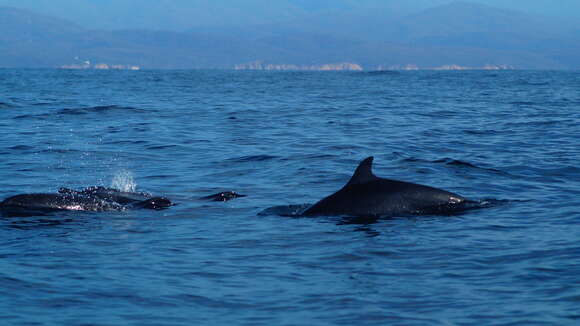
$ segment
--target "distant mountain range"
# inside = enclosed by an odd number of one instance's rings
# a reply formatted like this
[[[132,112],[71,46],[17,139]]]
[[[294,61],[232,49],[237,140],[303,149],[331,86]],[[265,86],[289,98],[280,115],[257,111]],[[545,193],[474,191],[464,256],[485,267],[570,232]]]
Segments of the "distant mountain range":
[[[242,27],[209,27],[180,32],[152,30],[91,30],[69,21],[9,7],[0,7],[0,67],[72,67],[85,68],[100,64],[110,67],[139,67],[147,69],[173,69],[212,68],[231,69],[243,67],[361,67],[366,70],[408,67],[426,68],[447,67],[513,67],[519,69],[580,69],[580,30],[562,27],[547,20],[519,12],[464,2],[457,2],[411,14],[386,15],[381,13],[349,14],[344,12],[303,15],[296,20]]]

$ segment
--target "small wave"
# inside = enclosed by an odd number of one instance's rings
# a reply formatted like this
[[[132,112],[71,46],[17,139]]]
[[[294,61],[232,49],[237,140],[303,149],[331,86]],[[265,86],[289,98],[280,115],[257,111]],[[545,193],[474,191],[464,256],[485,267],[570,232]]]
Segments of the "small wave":
[[[507,123],[504,125],[507,129],[512,130],[515,128],[532,128],[536,127],[537,128],[553,126],[560,126],[569,124],[573,126],[575,125],[577,120],[573,119],[531,119],[526,121],[519,121]]]
[[[577,177],[580,173],[580,168],[572,165],[565,165],[551,168],[517,165],[512,165],[504,167],[506,170],[511,171],[510,174],[523,178],[535,180],[540,179],[546,182],[557,182],[577,180]]]
[[[41,284],[35,282],[31,282],[27,280],[17,278],[8,276],[0,276],[0,285],[2,289],[2,294],[5,295],[7,291],[22,291],[28,289],[32,289],[41,288]]]
[[[5,223],[0,223],[0,227],[4,227],[13,229],[26,230],[37,229],[57,226],[75,222],[75,219],[67,217],[74,213],[79,213],[77,212],[70,212],[61,211],[57,214],[54,212],[50,212],[34,211],[2,209],[0,212],[0,217],[9,217],[11,219]],[[31,217],[35,217],[34,219],[30,219]]]
[[[342,217],[337,223],[337,225],[368,225],[378,223],[381,219],[377,216],[355,216],[351,217]]]
[[[521,79],[515,84],[519,85],[534,86],[543,86],[550,85],[550,82],[546,81],[532,81]]]
[[[451,166],[461,167],[466,168],[477,169],[495,172],[499,173],[503,173],[503,171],[497,169],[491,168],[482,167],[465,161],[449,158],[445,158],[433,160],[428,160],[416,158],[404,158],[403,161],[406,162],[421,162],[428,163],[443,164]]]
[[[47,149],[41,150],[36,153],[57,153],[61,154],[76,153],[82,152],[82,151],[74,149],[67,149],[53,148],[49,148]],[[86,153],[90,153],[88,152],[83,152]]]
[[[116,145],[120,146],[125,145],[138,145],[147,144],[148,142],[149,141],[141,140],[114,140],[112,141],[104,141],[103,144]]]
[[[225,161],[237,162],[241,162],[239,163],[246,162],[265,161],[279,158],[278,156],[266,155],[252,155],[248,156],[245,156],[228,159]]]
[[[509,200],[503,199],[487,198],[483,198],[485,199],[474,200],[466,202],[465,207],[465,209],[475,209],[488,208],[502,206],[512,202],[524,202],[527,200]]]
[[[14,119],[22,119],[39,118],[41,119],[46,117],[49,115],[45,114],[34,115],[32,114],[26,114],[24,115],[19,115],[14,117]]]
[[[302,214],[307,208],[311,206],[310,204],[304,204],[300,205],[286,205],[274,206],[266,209],[258,213],[259,216],[265,216],[274,215],[286,217],[302,217]]]
[[[90,107],[70,108],[66,108],[55,111],[47,112],[36,114],[28,114],[20,115],[13,118],[16,119],[45,119],[51,117],[55,115],[60,116],[73,115],[71,116],[80,115],[85,115],[95,113],[104,113],[117,111],[138,112],[146,112],[146,110],[127,106],[109,105],[111,106],[96,106]]]
[[[98,106],[79,108],[72,108],[62,109],[57,112],[57,114],[62,115],[80,115],[94,113],[101,113],[115,111],[125,111],[142,112],[144,110],[128,106],[107,105],[105,106]]]
[[[155,145],[147,146],[146,149],[149,150],[160,150],[172,148],[178,147],[178,145],[169,144],[167,145]]]
[[[484,129],[480,130],[464,130],[463,132],[470,135],[485,135],[485,136],[497,134],[499,133],[499,131],[494,129]]]
[[[14,150],[23,151],[30,150],[34,149],[34,147],[26,145],[17,145],[7,148],[10,150]]]
[[[0,102],[0,109],[11,108],[17,107],[16,106],[16,105],[9,103],[4,102]]]
[[[510,104],[520,106],[531,106],[537,104],[536,102],[524,101],[516,101],[508,103]]]
[[[339,158],[339,156],[330,154],[309,153],[305,153],[305,154],[295,156],[296,161],[297,160],[316,160],[320,161],[329,160],[335,160]]]
[[[46,106],[54,104],[50,102],[35,102],[37,103],[33,103],[30,105],[35,106]]]
[[[459,160],[457,160],[449,158],[443,158],[445,159],[434,160],[433,163],[444,163],[447,165],[463,166],[465,167],[476,168],[481,169],[481,168],[471,163]]]

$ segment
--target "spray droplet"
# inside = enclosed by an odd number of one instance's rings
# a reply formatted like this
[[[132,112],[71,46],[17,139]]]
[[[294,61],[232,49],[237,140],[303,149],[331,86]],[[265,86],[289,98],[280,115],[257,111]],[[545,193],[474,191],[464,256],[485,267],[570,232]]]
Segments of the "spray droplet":
[[[112,180],[111,184],[112,188],[114,188],[124,192],[135,192],[136,188],[136,183],[133,176],[132,172],[125,170],[119,170],[115,175]]]

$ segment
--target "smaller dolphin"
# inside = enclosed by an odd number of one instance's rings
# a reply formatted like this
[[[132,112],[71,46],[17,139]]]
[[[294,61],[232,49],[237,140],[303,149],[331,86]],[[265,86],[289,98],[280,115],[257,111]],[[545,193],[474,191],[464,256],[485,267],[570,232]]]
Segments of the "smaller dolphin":
[[[79,191],[61,188],[58,193],[36,193],[15,195],[0,202],[0,211],[7,213],[29,213],[40,212],[40,213],[64,210],[79,211],[120,211],[133,208],[160,209],[166,208],[172,205],[169,199],[162,197],[153,197],[149,195],[139,198],[131,198],[120,195],[117,197],[107,196],[107,191],[100,189],[103,194],[98,195],[87,190]]]
[[[362,160],[350,180],[343,188],[306,209],[302,214],[306,216],[319,215],[375,216],[413,215],[418,214],[443,213],[453,211],[468,201],[465,197],[443,190],[423,185],[376,177],[372,171],[373,156]]]
[[[122,205],[135,204],[135,203],[144,201],[148,199],[155,198],[150,194],[142,192],[125,192],[114,188],[110,188],[99,186],[92,186],[81,190],[76,190],[62,187],[57,191],[61,194],[66,194],[86,196],[95,197],[103,200],[115,202]]]
[[[95,197],[69,194],[37,193],[23,194],[17,195],[7,198],[0,203],[0,209],[7,211],[13,210],[34,211],[47,211],[65,210],[88,211],[122,210],[124,206],[117,203],[105,201]]]

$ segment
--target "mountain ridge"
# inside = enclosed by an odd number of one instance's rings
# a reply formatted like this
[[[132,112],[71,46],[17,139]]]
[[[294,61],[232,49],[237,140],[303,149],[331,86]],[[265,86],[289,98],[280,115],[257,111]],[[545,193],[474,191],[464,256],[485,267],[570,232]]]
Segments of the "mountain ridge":
[[[290,22],[243,28],[197,29],[181,32],[154,30],[130,29],[109,31],[88,29],[72,22],[16,8],[0,7],[0,27],[5,33],[0,34],[0,67],[57,67],[87,62],[121,65],[138,65],[143,68],[162,69],[218,68],[233,69],[238,65],[259,61],[275,65],[313,66],[329,64],[350,63],[369,69],[380,67],[401,67],[412,65],[422,68],[453,66],[482,67],[486,65],[506,66],[524,69],[576,69],[580,67],[580,60],[576,54],[580,52],[580,45],[563,32],[540,26],[536,29],[527,26],[535,20],[522,13],[462,2],[430,9],[377,25],[375,37],[365,37],[364,33],[343,35],[339,32],[333,33],[324,28],[316,30],[305,25],[301,28]],[[473,13],[481,15],[484,23],[474,24]],[[519,22],[510,23],[510,17],[518,17]],[[358,17],[350,17],[354,25]]]

